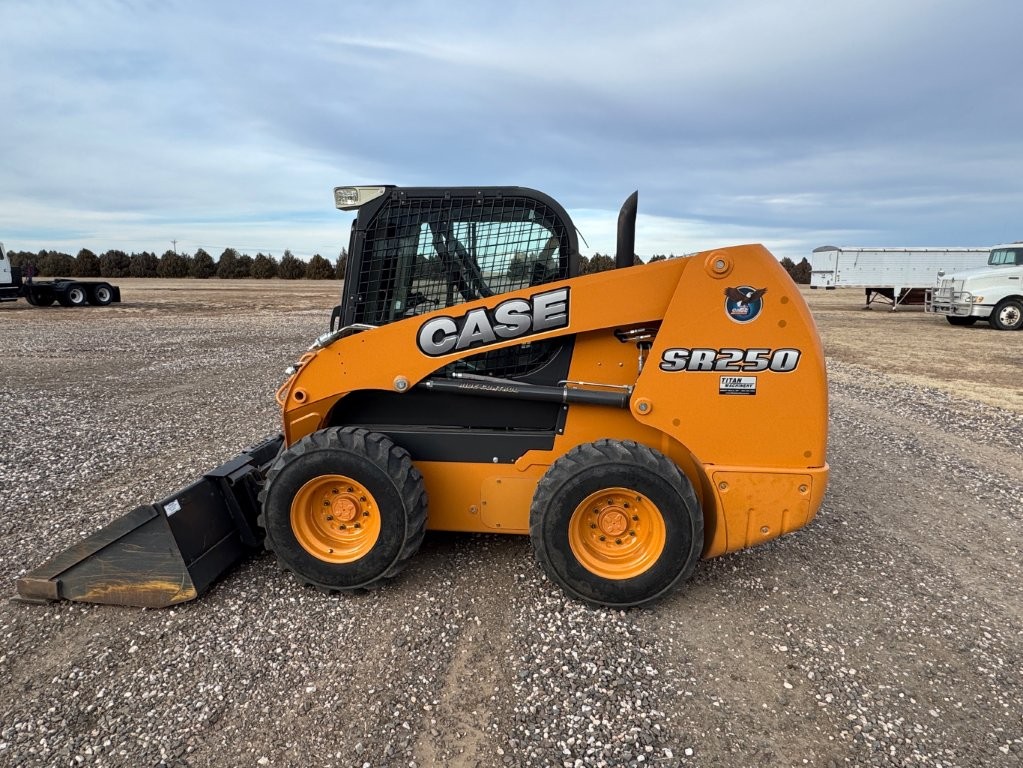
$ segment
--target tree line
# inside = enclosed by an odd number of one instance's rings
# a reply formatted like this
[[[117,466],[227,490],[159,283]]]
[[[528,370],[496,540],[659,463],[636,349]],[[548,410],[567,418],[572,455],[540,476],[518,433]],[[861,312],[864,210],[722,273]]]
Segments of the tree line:
[[[128,253],[118,250],[109,250],[99,256],[89,249],[81,249],[76,256],[56,251],[42,250],[38,252],[14,251],[8,253],[12,266],[21,268],[23,274],[45,277],[114,278],[131,277],[244,279],[344,279],[348,258],[346,250],[342,250],[334,262],[316,253],[307,263],[286,250],[279,260],[271,254],[257,253],[255,257],[240,253],[234,248],[226,248],[217,260],[201,247],[193,255],[169,250],[159,257],[150,252]]]
[[[201,247],[194,255],[177,253],[169,250],[159,257],[149,252],[127,254],[123,251],[109,250],[99,256],[88,249],[81,249],[75,257],[56,251],[42,250],[38,252],[14,251],[8,253],[13,267],[21,267],[22,273],[45,277],[98,277],[109,278],[132,277],[185,278],[207,279],[214,277],[222,279],[344,279],[348,260],[347,250],[343,249],[334,262],[316,253],[306,263],[286,249],[279,260],[271,254],[257,253],[255,257],[240,253],[234,248],[226,248],[216,260]],[[579,274],[588,274],[615,268],[615,257],[597,252],[590,257],[579,255]],[[796,284],[810,284],[811,267],[805,256],[798,264],[785,256],[779,261]],[[657,254],[650,257],[649,263],[675,258],[674,254]],[[637,256],[633,264],[643,264],[643,260]]]

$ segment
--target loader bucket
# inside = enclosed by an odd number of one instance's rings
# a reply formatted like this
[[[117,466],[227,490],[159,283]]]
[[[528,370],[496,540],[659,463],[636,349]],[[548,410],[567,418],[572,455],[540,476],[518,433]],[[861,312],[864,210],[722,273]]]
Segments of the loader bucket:
[[[265,471],[280,450],[283,438],[277,435],[250,448],[178,492],[154,504],[141,506],[116,520],[17,580],[17,601],[40,602],[64,599],[74,601],[145,607],[165,607],[197,598],[234,564],[262,546],[262,534],[256,522],[259,511],[258,494]]]

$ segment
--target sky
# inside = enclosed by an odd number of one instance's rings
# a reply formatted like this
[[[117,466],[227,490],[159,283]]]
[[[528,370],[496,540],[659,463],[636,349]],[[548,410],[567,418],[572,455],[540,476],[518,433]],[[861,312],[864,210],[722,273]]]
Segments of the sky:
[[[224,250],[335,257],[347,245],[352,215],[333,208],[333,186],[361,184],[446,186],[518,185],[542,189],[565,206],[585,241],[582,253],[613,252],[618,208],[633,190],[639,190],[638,254],[681,253],[761,241],[778,256],[800,260],[818,246],[981,246],[1023,239],[1023,3],[1018,0],[759,0],[663,2],[414,1],[246,2],[0,0],[0,240],[11,250],[167,251]]]

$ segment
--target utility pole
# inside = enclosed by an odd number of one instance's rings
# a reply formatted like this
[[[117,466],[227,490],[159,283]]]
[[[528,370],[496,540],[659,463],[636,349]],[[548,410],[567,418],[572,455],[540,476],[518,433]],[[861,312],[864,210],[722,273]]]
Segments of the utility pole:
[[[174,250],[174,254],[177,255],[176,246],[176,240],[172,240],[173,250]]]

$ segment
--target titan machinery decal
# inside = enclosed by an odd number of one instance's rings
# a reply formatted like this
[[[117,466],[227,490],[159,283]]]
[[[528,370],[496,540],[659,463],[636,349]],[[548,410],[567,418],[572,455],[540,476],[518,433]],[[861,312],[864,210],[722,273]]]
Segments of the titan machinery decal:
[[[671,348],[664,351],[659,367],[666,372],[686,371],[694,372],[747,373],[768,371],[782,373],[793,372],[797,368],[801,355],[801,350],[790,348],[775,349],[761,348],[740,349],[734,348],[711,349],[707,348]]]
[[[721,376],[719,382],[719,395],[755,395],[757,388],[757,376]]]
[[[548,331],[567,327],[569,323],[569,288],[565,287],[532,295],[527,299],[509,299],[492,308],[483,307],[471,310],[460,316],[442,316],[431,318],[422,325],[417,336],[418,348],[427,356],[436,357],[473,348],[486,346],[501,341],[522,338]]]
[[[724,292],[726,297],[725,308],[727,316],[735,322],[744,323],[752,321],[760,314],[763,308],[763,295],[767,292],[766,288],[756,289],[750,286],[727,287]]]

